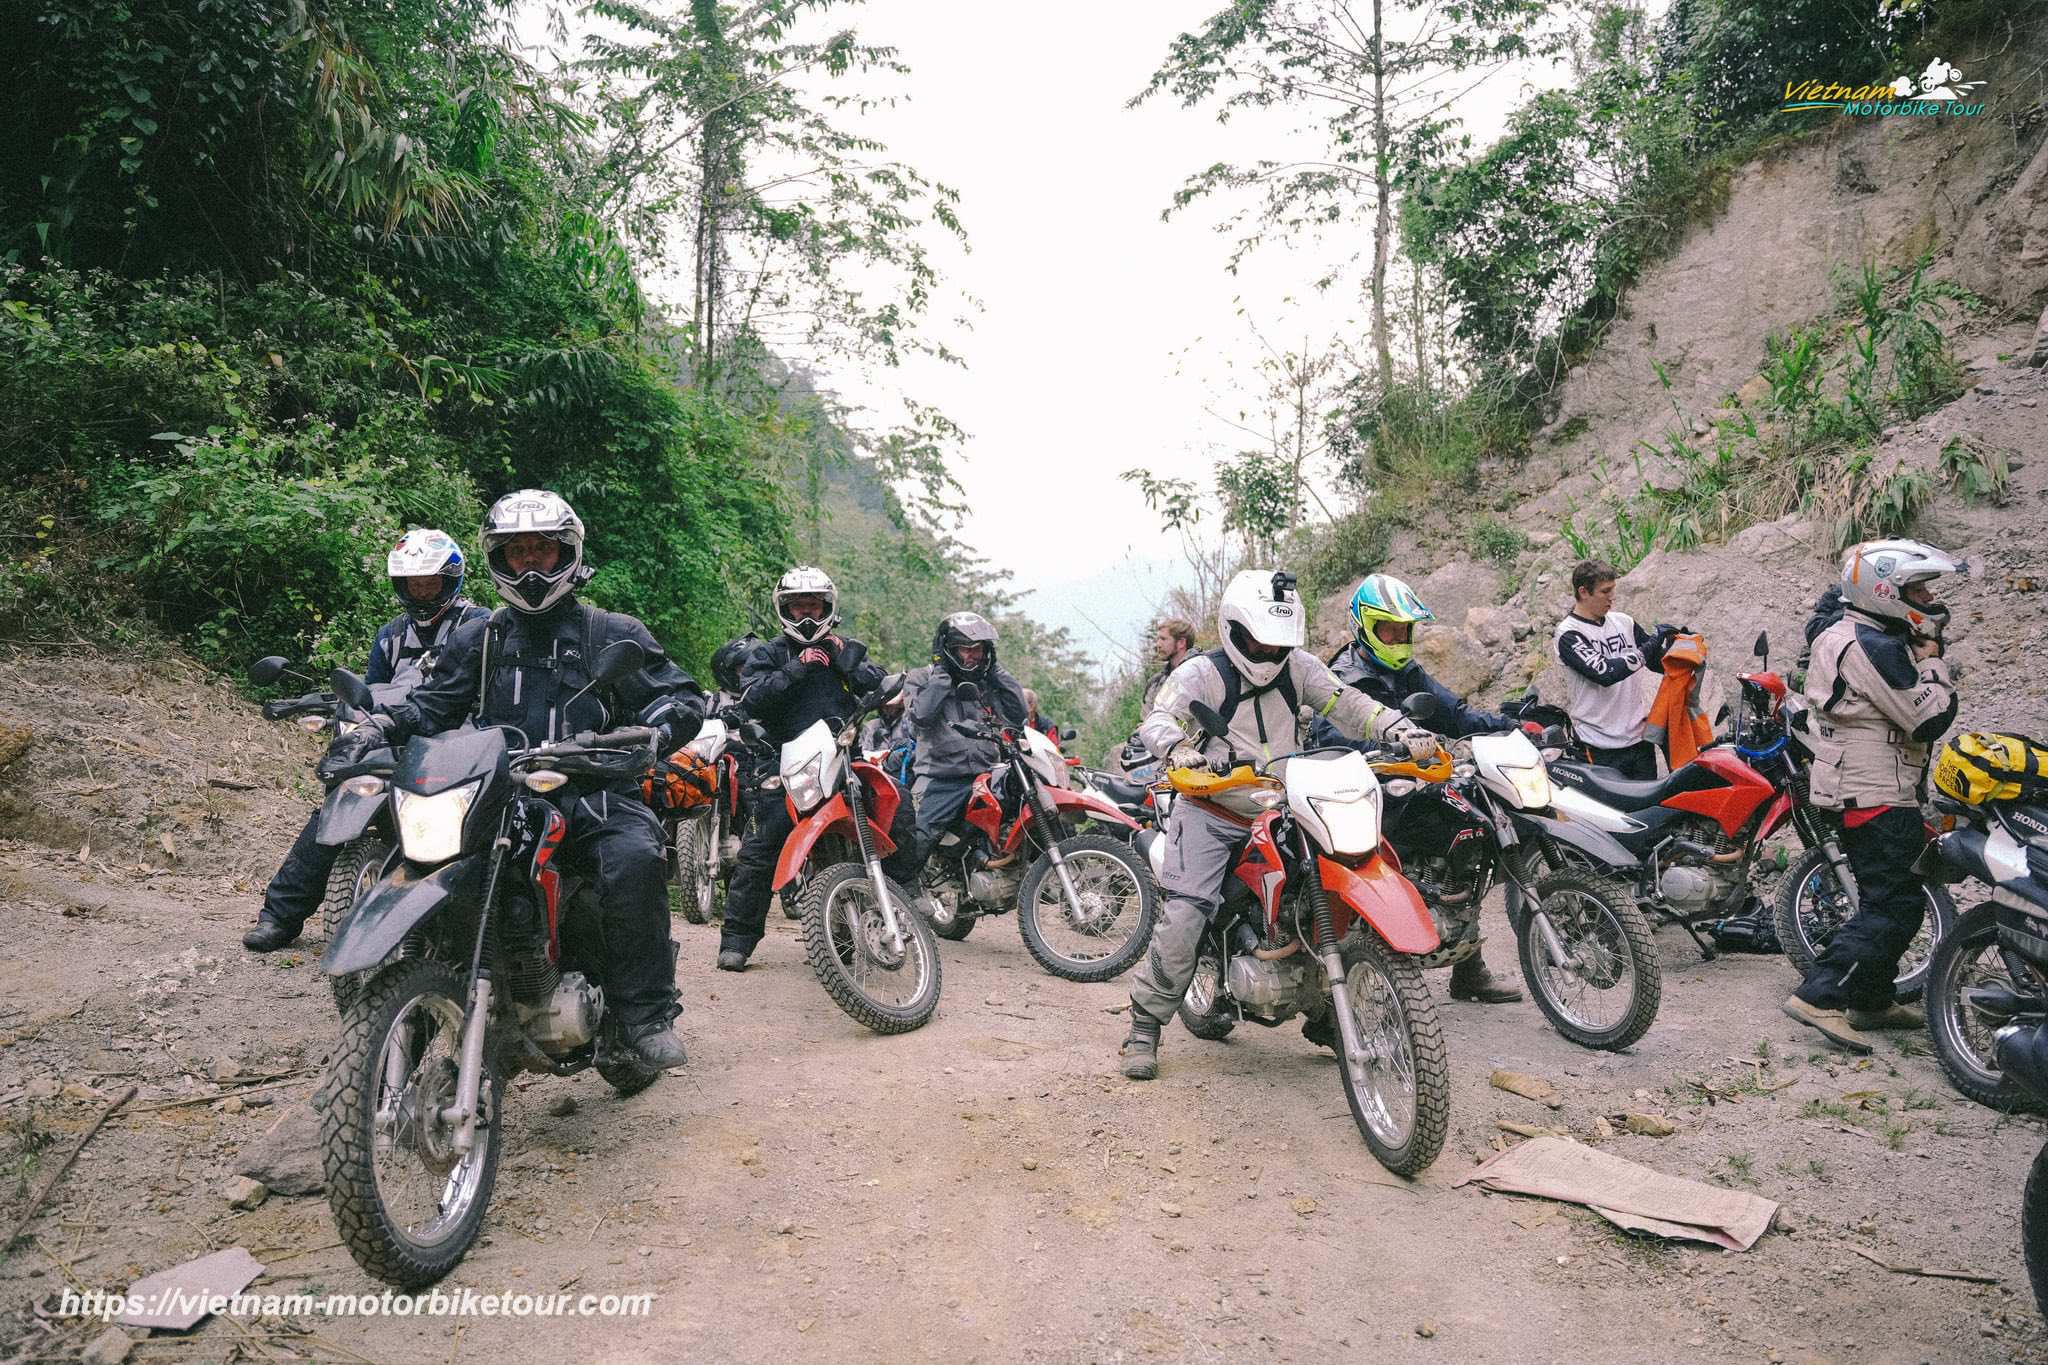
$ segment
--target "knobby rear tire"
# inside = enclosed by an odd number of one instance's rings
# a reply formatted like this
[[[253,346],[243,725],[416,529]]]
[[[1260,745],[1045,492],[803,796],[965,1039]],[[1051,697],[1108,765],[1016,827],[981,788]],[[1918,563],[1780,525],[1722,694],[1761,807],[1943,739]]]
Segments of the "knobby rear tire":
[[[1999,1111],[2040,1111],[2042,1104],[2004,1075],[1986,1049],[1973,1045],[1963,1035],[1968,1010],[1963,973],[1988,949],[1995,951],[1998,939],[1995,906],[1986,902],[1963,913],[1936,946],[1926,979],[1925,1006],[1928,1033],[1939,1064],[1955,1090],[1973,1101]],[[2013,983],[2022,989],[2033,983]]]

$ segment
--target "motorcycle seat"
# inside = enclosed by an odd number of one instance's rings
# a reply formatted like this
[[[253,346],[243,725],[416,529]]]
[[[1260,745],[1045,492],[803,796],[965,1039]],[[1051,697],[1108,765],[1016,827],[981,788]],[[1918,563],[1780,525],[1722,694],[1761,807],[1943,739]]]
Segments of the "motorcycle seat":
[[[1120,780],[1105,773],[1096,779],[1097,788],[1112,802],[1120,806],[1143,806],[1146,802],[1149,790],[1146,785]]]
[[[1612,768],[1580,762],[1560,761],[1549,766],[1551,776],[1617,810],[1634,811],[1658,807],[1666,798],[1692,785],[1683,767],[1676,773],[1649,780],[1631,780]]]

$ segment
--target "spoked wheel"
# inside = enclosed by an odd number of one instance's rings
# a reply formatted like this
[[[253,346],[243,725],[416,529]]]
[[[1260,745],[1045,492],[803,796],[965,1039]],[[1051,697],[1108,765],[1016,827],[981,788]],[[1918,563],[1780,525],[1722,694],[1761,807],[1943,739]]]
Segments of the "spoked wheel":
[[[390,841],[373,833],[363,835],[342,847],[330,874],[320,911],[323,937],[331,941],[354,904],[376,883],[391,849]],[[362,989],[364,974],[351,974],[346,976],[329,976],[329,982],[338,1014],[345,1015]]]
[[[1351,1011],[1359,1044],[1356,1053],[1346,1053],[1341,1025],[1337,1027],[1341,1080],[1352,1115],[1371,1153],[1388,1170],[1407,1177],[1426,1169],[1439,1155],[1448,1127],[1449,1093],[1446,1054],[1432,999],[1415,962],[1393,954],[1376,939],[1355,930],[1345,941],[1342,951],[1346,974],[1338,1005]]]
[[[1781,884],[1775,909],[1779,937],[1789,960],[1802,975],[1809,974],[1830,940],[1853,915],[1852,901],[1823,848],[1815,847],[1795,862]],[[1902,956],[1894,986],[1895,998],[1906,1003],[1918,999],[1925,987],[1935,945],[1955,922],[1956,912],[1950,896],[1937,885],[1923,883],[1924,915],[1920,929]]]
[[[1237,1019],[1223,994],[1223,964],[1219,949],[1211,942],[1205,942],[1198,957],[1194,974],[1178,1012],[1184,1027],[1197,1038],[1213,1041],[1221,1040],[1233,1030]]]
[[[2022,963],[2011,962],[1999,949],[1994,905],[1986,903],[1964,912],[1936,946],[1926,983],[1927,1027],[1939,1062],[1954,1087],[1967,1098],[1998,1110],[2039,1110],[2039,1102],[2004,1076],[1995,1059],[1992,1036],[2001,1022],[1974,1009],[1969,999],[1971,990],[1994,989],[2026,995],[2048,994],[2048,985]]]
[[[1020,933],[1031,955],[1052,975],[1076,982],[1109,981],[1135,963],[1148,947],[1155,921],[1157,894],[1149,869],[1127,843],[1099,833],[1066,838],[1058,845],[1076,896],[1070,904],[1065,883],[1046,852],[1029,869],[1019,892],[1018,908]]]
[[[715,889],[715,878],[708,871],[710,851],[716,848],[709,835],[710,818],[692,817],[676,821],[671,834],[669,854],[670,871],[683,916],[689,923],[701,925],[709,922]]]
[[[456,1128],[444,1115],[456,1098],[465,993],[458,975],[443,963],[413,958],[373,975],[344,1019],[342,1040],[332,1060],[320,1096],[322,1157],[329,1201],[344,1243],[365,1271],[401,1289],[419,1288],[438,1280],[462,1260],[477,1234],[493,1186],[499,1155],[502,1080],[486,1056],[478,1122],[468,1152],[455,1149]]]
[[[1642,1037],[1655,1018],[1661,998],[1661,972],[1646,919],[1634,902],[1610,895],[1599,883],[1574,873],[1547,877],[1535,886],[1544,916],[1557,936],[1554,946],[1540,930],[1532,907],[1526,908],[1516,926],[1521,969],[1536,1003],[1560,1034],[1582,1046],[1610,1050],[1624,1049]],[[1561,950],[1562,961],[1553,960],[1553,948]]]
[[[800,899],[807,958],[827,993],[852,1019],[880,1033],[902,1033],[918,1028],[931,1018],[940,997],[941,969],[932,926],[910,908],[910,898],[895,882],[887,882],[903,937],[900,946],[892,940],[864,868],[854,863],[840,863],[814,877]]]

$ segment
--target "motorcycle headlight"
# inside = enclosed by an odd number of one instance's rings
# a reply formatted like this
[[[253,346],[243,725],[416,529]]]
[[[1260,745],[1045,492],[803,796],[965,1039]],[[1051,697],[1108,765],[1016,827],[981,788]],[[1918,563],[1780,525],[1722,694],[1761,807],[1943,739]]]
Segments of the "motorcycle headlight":
[[[1513,789],[1517,806],[1522,809],[1546,809],[1552,802],[1552,786],[1545,767],[1540,766],[1530,767],[1504,767],[1500,770]]]
[[[350,779],[342,784],[344,790],[348,795],[365,798],[380,796],[386,789],[387,784],[384,778],[368,775],[363,775]]]
[[[1370,853],[1379,844],[1380,789],[1374,787],[1369,798],[1344,801],[1314,797],[1309,798],[1309,803],[1329,831],[1332,852],[1349,855]]]
[[[786,794],[792,805],[801,813],[808,812],[822,803],[824,798],[822,775],[826,755],[820,752],[794,772],[784,775]]]
[[[396,794],[394,814],[402,850],[407,860],[423,863],[439,863],[454,857],[461,851],[462,825],[480,790],[482,778],[434,795],[425,796],[400,790]]]

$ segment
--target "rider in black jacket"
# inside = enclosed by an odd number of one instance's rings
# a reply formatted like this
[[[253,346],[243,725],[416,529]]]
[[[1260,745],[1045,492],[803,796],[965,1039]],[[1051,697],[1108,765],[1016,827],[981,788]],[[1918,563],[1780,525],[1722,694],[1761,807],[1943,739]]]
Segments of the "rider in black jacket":
[[[703,722],[704,694],[695,682],[674,665],[638,619],[577,603],[573,593],[591,574],[582,562],[583,524],[566,502],[553,493],[526,489],[500,499],[488,512],[481,537],[493,582],[510,607],[457,630],[427,682],[331,749],[331,761],[340,767],[381,744],[452,729],[474,714],[481,725],[516,725],[530,744],[631,724],[661,729],[656,752],[667,753],[694,737]],[[564,856],[585,866],[598,881],[607,956],[604,988],[632,1050],[651,1068],[679,1066],[686,1054],[670,1023],[680,1010],[674,981],[661,828],[634,780],[607,785],[575,780],[556,794],[569,821]],[[633,639],[646,652],[642,667],[624,679],[586,691],[597,656],[608,644]]]
[[[377,632],[368,661],[364,680],[374,687],[415,688],[432,667],[438,652],[463,623],[488,618],[489,612],[462,596],[466,559],[453,539],[437,529],[418,529],[407,533],[387,555],[387,573],[403,611]],[[341,848],[318,842],[320,810],[316,807],[267,886],[257,921],[243,936],[244,947],[255,952],[272,952],[296,941],[306,920],[319,908]]]
[[[1355,639],[1329,661],[1336,678],[1384,705],[1400,710],[1404,698],[1422,691],[1435,697],[1442,709],[1428,724],[1432,730],[1451,739],[1508,729],[1515,723],[1503,715],[1472,707],[1432,677],[1414,657],[1414,630],[1435,617],[1406,583],[1388,574],[1372,574],[1360,584],[1350,604]],[[1481,948],[1452,966],[1449,989],[1452,999],[1482,1003],[1507,1003],[1521,1000],[1523,992],[1490,973]],[[1327,720],[1318,719],[1311,728],[1311,742],[1320,744],[1348,742]]]
[[[887,675],[866,657],[866,645],[837,635],[836,587],[823,571],[811,566],[796,566],[779,579],[773,600],[782,633],[757,645],[741,666],[742,710],[765,728],[777,751],[820,719],[837,724],[852,718],[858,699],[878,687]],[[764,934],[775,864],[795,825],[780,789],[761,792],[754,805],[752,827],[740,849],[728,889],[717,967],[741,972]],[[889,832],[897,851],[881,861],[887,874],[900,880],[912,869],[910,803],[903,801]]]

